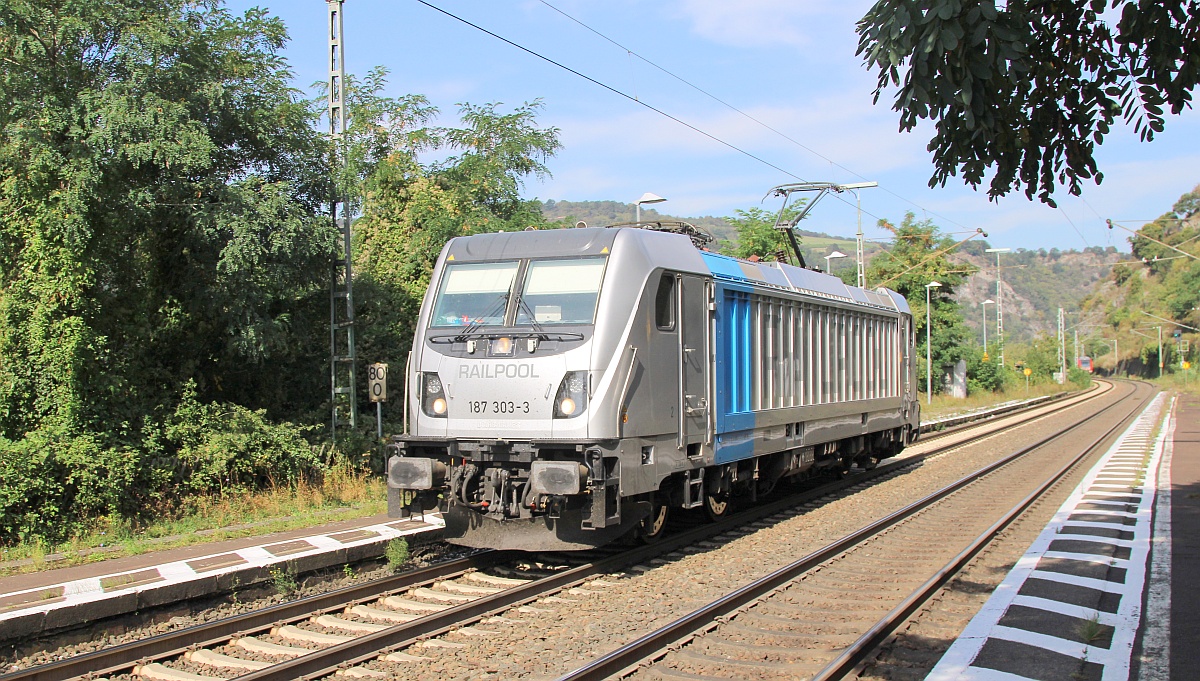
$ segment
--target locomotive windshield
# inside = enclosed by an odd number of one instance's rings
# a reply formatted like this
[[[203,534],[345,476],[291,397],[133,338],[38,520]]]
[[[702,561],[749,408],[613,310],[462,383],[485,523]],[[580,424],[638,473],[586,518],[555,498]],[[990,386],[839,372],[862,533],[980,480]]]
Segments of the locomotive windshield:
[[[583,258],[581,259],[532,261],[528,267],[516,319],[516,324],[593,324],[594,317],[605,264],[605,258]]]
[[[519,262],[496,262],[491,263],[462,263],[449,265],[444,273],[431,321],[432,326],[502,325]]]
[[[517,297],[512,295],[521,262],[455,263],[446,266],[429,325],[435,327],[462,326],[502,326],[507,319],[515,319],[516,325],[593,324],[606,260],[603,256],[569,259],[535,260],[527,262]],[[516,313],[510,318],[509,311],[514,308]]]

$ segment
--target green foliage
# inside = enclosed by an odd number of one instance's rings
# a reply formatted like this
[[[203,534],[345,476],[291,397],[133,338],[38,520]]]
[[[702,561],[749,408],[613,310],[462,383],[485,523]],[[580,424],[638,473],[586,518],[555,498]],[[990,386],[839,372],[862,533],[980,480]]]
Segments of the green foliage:
[[[274,566],[269,569],[269,573],[272,579],[273,586],[278,594],[284,596],[289,596],[295,593],[299,588],[295,566],[291,565],[285,566]]]
[[[273,424],[265,420],[265,410],[252,411],[236,404],[197,402],[193,383],[189,383],[177,409],[164,430],[165,437],[176,449],[179,466],[176,474],[179,492],[209,494],[248,489],[269,485],[291,485],[323,468],[323,463],[302,436],[303,430],[289,423]]]
[[[1015,381],[1015,376],[1011,370],[999,364],[995,356],[989,356],[988,360],[984,362],[982,348],[977,346],[972,346],[966,352],[968,387],[968,394],[1001,391],[1013,385]]]
[[[407,541],[403,538],[395,538],[390,540],[385,549],[385,558],[388,564],[394,571],[404,567],[410,556],[410,550]]]
[[[1145,142],[1163,130],[1166,108],[1176,115],[1189,106],[1200,72],[1200,13],[1193,2],[1114,0],[1045,3],[1020,0],[1003,5],[940,0],[922,4],[880,0],[859,20],[859,53],[878,76],[875,98],[895,86],[894,109],[900,113],[900,130],[912,130],[922,118],[935,121],[936,133],[928,145],[936,168],[930,186],[943,185],[950,176],[961,174],[965,182],[975,188],[990,174],[989,197],[995,199],[1023,186],[1026,195],[1054,205],[1051,195],[1060,185],[1077,197],[1084,179],[1103,180],[1093,153],[1119,117],[1132,124]]]
[[[1101,321],[1103,327],[1096,331],[1105,338],[1116,341],[1121,352],[1121,358],[1113,357],[1111,351],[1101,350],[1102,370],[1119,369],[1123,372],[1148,377],[1158,376],[1158,325],[1163,331],[1163,372],[1179,371],[1180,351],[1185,340],[1191,349],[1200,344],[1200,335],[1192,329],[1200,327],[1200,224],[1200,214],[1196,213],[1200,200],[1200,186],[1180,197],[1169,212],[1144,225],[1129,240],[1134,253],[1143,263],[1113,267],[1112,278],[1097,285],[1081,305],[1084,315]],[[1177,340],[1172,335],[1176,330],[1182,334]]]
[[[1076,366],[1071,366],[1068,370],[1067,378],[1069,382],[1080,388],[1086,388],[1090,386],[1092,381],[1092,375],[1088,372]]]
[[[753,207],[747,210],[735,210],[736,215],[723,218],[736,229],[736,243],[722,251],[726,254],[745,259],[755,256],[763,260],[776,260],[779,252],[791,257],[791,247],[785,234],[775,228],[778,212],[770,212],[758,207]],[[786,208],[780,222],[791,222],[799,213],[803,206],[802,200]]]
[[[15,438],[43,427],[67,434],[104,433],[106,439],[135,446],[150,416],[170,401],[181,381],[194,378],[202,399],[229,394],[248,404],[269,402],[273,391],[256,375],[270,359],[295,359],[286,332],[298,321],[297,303],[326,285],[335,232],[314,213],[326,192],[318,136],[307,111],[288,84],[290,74],[278,53],[287,38],[282,24],[257,8],[238,18],[213,3],[149,0],[132,3],[78,3],[52,11],[27,3],[9,3],[0,13],[0,82],[0,291],[0,436]]]
[[[46,428],[33,431],[20,441],[0,440],[0,541],[16,539],[27,540],[39,538],[60,542],[85,523],[97,519],[134,511],[145,495],[138,492],[142,488],[141,457],[131,450],[105,448],[94,435],[72,436],[61,431]]]
[[[899,228],[882,220],[879,225],[890,230],[896,235],[891,251],[882,253],[871,260],[867,269],[866,278],[869,287],[884,286],[903,294],[912,309],[919,357],[925,357],[927,343],[932,335],[932,360],[935,378],[946,367],[966,358],[970,335],[958,304],[953,299],[954,292],[974,270],[959,263],[951,262],[948,256],[955,241],[940,234],[939,228],[929,220],[917,221],[914,214],[907,213]],[[930,289],[932,334],[926,333],[926,284],[938,281],[942,287]],[[918,362],[919,380],[923,382],[926,376],[926,362]]]

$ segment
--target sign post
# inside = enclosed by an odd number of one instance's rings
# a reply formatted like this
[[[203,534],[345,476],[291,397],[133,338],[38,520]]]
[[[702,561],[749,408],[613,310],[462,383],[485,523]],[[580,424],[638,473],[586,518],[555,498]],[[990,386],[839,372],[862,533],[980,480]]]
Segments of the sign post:
[[[1026,379],[1026,391],[1028,394],[1029,388],[1029,378],[1032,372],[1031,368],[1026,368],[1022,371]]]
[[[387,399],[387,373],[388,365],[384,363],[376,363],[368,366],[368,380],[370,400],[376,404],[377,418],[377,437],[378,441],[383,441],[382,414],[382,405]]]

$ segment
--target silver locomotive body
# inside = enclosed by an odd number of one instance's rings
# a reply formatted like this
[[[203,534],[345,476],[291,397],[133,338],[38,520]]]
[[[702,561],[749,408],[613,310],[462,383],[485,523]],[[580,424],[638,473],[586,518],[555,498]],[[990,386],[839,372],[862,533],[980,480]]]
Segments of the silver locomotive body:
[[[833,277],[777,263],[749,263],[697,250],[686,236],[633,228],[552,230],[493,234],[454,239],[443,250],[422,307],[406,379],[411,433],[394,438],[388,463],[389,513],[395,517],[436,506],[445,513],[447,541],[470,546],[529,549],[568,549],[600,546],[630,531],[656,532],[665,507],[704,507],[718,515],[733,495],[758,495],[783,478],[835,466],[865,465],[898,452],[918,431],[911,316],[900,295],[849,288]]]

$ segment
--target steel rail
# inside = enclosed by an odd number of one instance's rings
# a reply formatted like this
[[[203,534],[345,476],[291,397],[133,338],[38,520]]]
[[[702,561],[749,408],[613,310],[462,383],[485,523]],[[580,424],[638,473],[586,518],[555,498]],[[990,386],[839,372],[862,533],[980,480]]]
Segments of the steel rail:
[[[969,439],[877,466],[872,470],[733,514],[728,518],[671,536],[659,542],[554,575],[551,581],[538,580],[517,589],[501,592],[344,643],[310,653],[266,670],[238,677],[245,680],[282,679],[323,676],[342,666],[376,657],[381,648],[397,648],[525,602],[533,601],[545,593],[568,588],[596,574],[612,572],[789,509],[825,495],[904,469],[995,432],[989,430]],[[492,566],[512,556],[512,552],[488,552],[363,584],[168,633],[44,665],[0,675],[0,681],[61,681],[89,674],[112,674],[146,661],[180,655],[190,649],[217,644],[234,637],[248,635],[282,622],[299,620],[319,612],[378,597],[383,594],[452,577],[471,569]],[[985,427],[990,423],[973,423],[939,432],[938,435]],[[1037,419],[1081,403],[1074,402],[1055,406]],[[1044,401],[1015,412],[1047,407]],[[1085,401],[1107,393],[1103,392],[1084,396]],[[378,646],[366,652],[367,643]]]
[[[581,667],[559,677],[555,681],[594,681],[616,675],[661,652],[673,644],[715,621],[756,600],[818,566],[906,519],[977,480],[1080,427],[1087,419],[1060,431],[980,469],[909,505],[720,598]],[[1100,410],[1097,416],[1136,396],[1136,390]],[[933,451],[920,456],[932,456]]]
[[[1073,470],[1116,432],[1130,424],[1145,407],[1146,400],[1133,407],[1129,413],[1103,434],[1095,439],[1077,456],[1063,466],[1034,491],[1015,505],[995,523],[981,534],[967,547],[944,566],[932,577],[874,625],[827,666],[811,677],[809,681],[827,681],[843,678],[862,662],[920,607],[936,594],[946,583],[968,565],[975,556]]]
[[[420,619],[311,653],[263,670],[237,677],[238,681],[287,681],[291,679],[315,679],[334,673],[340,668],[365,662],[378,657],[383,650],[401,648],[430,637],[437,636],[495,613],[533,601],[545,594],[573,587],[596,575],[611,573],[796,506],[805,502],[914,464],[964,444],[959,442],[882,466],[867,473],[850,477],[829,485],[750,509],[718,522],[699,527],[597,562],[580,566],[528,584],[451,608]],[[1063,405],[1046,414],[1070,407]],[[991,432],[977,436],[987,437]]]
[[[483,552],[472,556],[305,598],[198,625],[47,664],[1,675],[0,681],[61,681],[82,676],[88,673],[107,672],[127,668],[146,658],[159,658],[185,652],[191,647],[209,645],[237,635],[267,628],[277,623],[304,618],[315,612],[326,611],[350,603],[371,599],[386,593],[413,587],[452,577],[470,570],[491,566],[510,555],[506,552]]]

